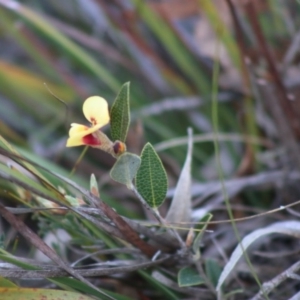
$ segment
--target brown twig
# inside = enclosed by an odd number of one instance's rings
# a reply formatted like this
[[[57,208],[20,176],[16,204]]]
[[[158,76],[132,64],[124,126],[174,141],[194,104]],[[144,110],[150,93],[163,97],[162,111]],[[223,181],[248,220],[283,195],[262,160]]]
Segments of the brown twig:
[[[160,248],[163,252],[169,252],[172,250],[178,249],[180,246],[175,238],[171,235],[164,233],[158,235],[158,234],[146,226],[144,226],[137,221],[128,218],[124,218],[125,220],[133,230],[143,235],[154,242],[158,244]],[[15,215],[22,214],[26,214],[30,213],[48,211],[52,211],[56,209],[62,211],[68,211],[69,209],[61,206],[56,208],[36,207],[27,208],[23,207],[6,207],[7,210]],[[76,208],[76,213],[82,213],[88,218],[86,215],[98,215],[103,218],[104,217],[103,213],[100,209],[96,208],[84,207],[80,207]],[[105,223],[101,222],[96,218],[92,218],[88,219],[96,225],[100,222],[103,225],[107,225],[106,231],[111,234],[120,238],[124,238],[117,228]],[[128,250],[132,253],[134,250],[139,251],[136,249],[121,249],[120,251],[125,252]],[[159,224],[150,224],[153,226],[157,226]],[[112,251],[119,251],[119,249],[115,249]]]
[[[123,239],[140,249],[143,253],[149,257],[152,257],[159,249],[156,248],[143,241],[139,236],[121,216],[115,212],[115,211],[99,198],[94,196],[93,194],[86,190],[73,183],[72,181],[57,174],[52,174],[70,184],[88,198],[88,200],[95,206],[93,207],[98,207],[104,216],[109,218],[114,223],[116,227],[113,227],[105,222],[101,222],[95,218],[79,211],[78,209],[73,207],[69,207],[56,199],[44,194],[28,185],[20,180],[3,172],[0,171],[0,177],[15,183],[26,189],[31,191],[36,194],[44,198],[67,208],[82,216],[109,233]],[[5,150],[0,148],[0,152],[9,156],[15,159],[23,159],[23,158],[18,155],[13,154],[9,153]],[[28,160],[24,159],[29,162],[32,163]]]
[[[124,219],[109,206],[104,202],[99,199],[96,199],[95,203],[104,213],[116,226],[126,239],[127,241],[142,251],[145,255],[149,257],[153,257],[153,256],[159,249],[156,248],[142,240],[139,236],[129,225]],[[96,197],[94,195],[90,194],[92,197]]]
[[[15,216],[6,209],[3,204],[0,203],[0,213],[5,220],[12,226],[27,240],[34,246],[53,261],[68,274],[69,274],[88,285],[90,287],[96,290],[110,299],[114,299],[108,295],[100,290],[75,271],[75,270],[71,268],[57,255],[55,251],[51,248],[34,232],[21,220]]]

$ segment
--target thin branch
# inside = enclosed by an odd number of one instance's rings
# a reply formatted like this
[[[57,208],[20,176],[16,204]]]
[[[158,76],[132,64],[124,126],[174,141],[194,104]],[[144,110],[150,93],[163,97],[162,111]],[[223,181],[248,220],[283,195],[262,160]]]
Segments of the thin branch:
[[[166,257],[153,261],[145,262],[137,264],[133,264],[129,266],[116,267],[110,268],[105,268],[83,269],[78,269],[68,268],[70,269],[78,274],[78,276],[85,277],[93,277],[113,275],[122,273],[131,272],[162,264],[163,263],[170,259],[170,256],[164,256]],[[0,276],[14,278],[30,279],[35,278],[44,278],[59,277],[68,276],[68,272],[63,269],[57,269],[57,267],[49,268],[46,270],[24,270],[17,268],[5,270],[0,268]]]
[[[82,216],[93,223],[109,233],[114,235],[120,238],[125,239],[130,243],[141,250],[143,253],[149,257],[152,257],[158,249],[148,244],[140,238],[138,234],[130,227],[124,219],[120,216],[110,207],[104,202],[90,193],[89,191],[85,190],[66,178],[56,174],[57,177],[61,177],[65,181],[74,186],[77,186],[77,189],[81,191],[91,202],[97,205],[104,214],[108,218],[113,221],[116,226],[116,228],[79,211],[76,207],[70,207],[43,193],[26,184],[20,180],[1,171],[0,172],[0,177],[7,180],[19,185],[24,188],[44,198],[60,205],[69,209]]]
[[[107,294],[99,289],[79,274],[75,270],[71,268],[57,255],[55,251],[51,248],[34,232],[21,220],[16,217],[12,214],[0,203],[0,213],[5,220],[12,226],[27,240],[34,246],[53,261],[64,270],[65,273],[71,275],[87,285],[92,288],[96,290],[100,293],[106,296],[110,299],[114,299]]]
[[[89,193],[92,198],[95,198],[96,202],[98,206],[105,214],[109,219],[113,221],[113,222],[126,239],[127,241],[139,249],[146,255],[151,258],[159,249],[158,249],[144,241],[139,236],[122,217],[117,213],[109,206],[104,202],[90,193]]]
[[[261,289],[260,292],[255,295],[251,300],[260,300],[264,299],[264,295],[267,294],[267,295],[284,281],[288,279],[293,277],[293,273],[294,274],[300,270],[300,262],[297,262],[289,268],[275,277],[271,280],[263,284]]]
[[[172,232],[172,235],[174,235],[181,246],[182,250],[183,249],[187,248],[185,244],[178,233],[175,229],[169,227],[165,220],[160,216],[159,211],[151,208],[140,194],[134,185],[133,184],[131,188],[135,194],[141,202],[144,207],[153,214],[156,219],[157,219],[159,223]]]

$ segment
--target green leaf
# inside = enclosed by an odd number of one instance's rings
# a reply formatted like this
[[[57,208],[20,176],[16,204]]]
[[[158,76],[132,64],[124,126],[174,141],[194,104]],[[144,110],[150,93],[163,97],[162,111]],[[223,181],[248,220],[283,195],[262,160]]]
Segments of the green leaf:
[[[4,261],[15,265],[23,269],[28,270],[40,270],[41,268],[32,265],[26,262],[22,261],[17,257],[12,255],[6,251],[1,249],[0,253],[0,257],[1,261]]]
[[[206,274],[210,281],[213,285],[215,287],[217,286],[218,280],[222,271],[221,267],[219,265],[216,260],[211,259],[207,259],[205,262],[205,266]]]
[[[141,158],[137,155],[127,152],[126,152],[119,157],[110,172],[110,175],[112,179],[120,183],[124,184],[130,189],[131,189],[132,183],[133,180],[136,175],[141,163]]]
[[[130,122],[130,113],[129,106],[130,108],[129,99],[129,88],[130,84],[131,83],[127,82],[122,87],[113,104],[110,112],[111,122],[111,133],[113,140],[119,140],[123,142],[125,142]]]
[[[185,267],[181,269],[178,274],[178,283],[179,287],[184,287],[193,286],[205,283],[205,282],[200,276],[196,269],[189,267]]]
[[[0,276],[0,287],[5,288],[12,288],[19,287],[16,284],[9,280],[5,278]]]
[[[144,147],[141,156],[141,165],[137,173],[136,179],[136,183],[137,189],[140,194],[148,204],[150,207],[155,208],[160,206],[163,202],[165,198],[167,190],[168,182],[166,172],[159,157],[151,144],[147,143]]]

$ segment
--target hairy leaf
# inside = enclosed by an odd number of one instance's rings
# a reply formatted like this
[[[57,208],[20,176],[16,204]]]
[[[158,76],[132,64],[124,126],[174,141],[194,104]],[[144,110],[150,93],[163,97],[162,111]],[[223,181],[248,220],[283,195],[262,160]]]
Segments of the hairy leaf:
[[[144,147],[141,156],[141,165],[138,171],[136,178],[136,185],[138,191],[151,208],[155,208],[159,207],[163,202],[165,198],[167,190],[168,182],[166,173],[161,161],[159,157],[151,144],[147,143]]]
[[[178,274],[178,284],[180,287],[184,287],[193,286],[205,283],[204,281],[196,270],[196,269],[189,267],[185,267],[181,269]]]
[[[217,286],[218,280],[220,276],[222,270],[220,266],[219,265],[216,260],[211,259],[207,259],[205,262],[205,268],[206,274],[210,281],[213,285],[215,287]]]
[[[111,133],[113,140],[119,140],[123,142],[125,142],[130,122],[130,113],[129,106],[130,108],[129,97],[129,88],[130,84],[131,83],[127,82],[122,87],[113,104],[110,112],[111,122]]]
[[[141,158],[138,156],[134,154],[126,152],[126,153],[122,154],[117,160],[110,172],[110,175],[112,179],[120,183],[127,185],[128,188],[131,189],[132,182],[134,178],[136,175],[141,163]]]

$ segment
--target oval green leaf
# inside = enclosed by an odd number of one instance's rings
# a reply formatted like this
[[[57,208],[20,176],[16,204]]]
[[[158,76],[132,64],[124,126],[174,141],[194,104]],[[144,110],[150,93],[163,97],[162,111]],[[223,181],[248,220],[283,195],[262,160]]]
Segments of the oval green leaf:
[[[205,283],[205,282],[200,276],[196,269],[189,267],[185,267],[181,269],[178,274],[178,283],[179,287],[184,287],[193,286]]]
[[[137,155],[130,153],[126,152],[119,157],[110,172],[110,175],[112,179],[120,183],[124,184],[130,189],[131,189],[132,183],[133,180],[136,175],[141,163],[141,158]]]
[[[208,278],[215,288],[217,286],[218,280],[222,271],[222,270],[219,264],[218,264],[216,260],[212,259],[207,259],[205,262],[205,268],[206,274]]]
[[[110,120],[111,128],[111,135],[114,141],[117,140],[121,140],[119,141],[125,142],[130,122],[129,97],[129,89],[130,83],[128,82],[121,87],[121,89],[114,102],[111,109],[110,114],[111,122]]]
[[[165,198],[167,191],[168,182],[166,172],[158,155],[151,144],[147,143],[144,147],[141,156],[141,165],[137,173],[136,179],[136,183],[137,189],[140,194],[144,199],[150,207],[155,208],[159,207],[163,202]]]

